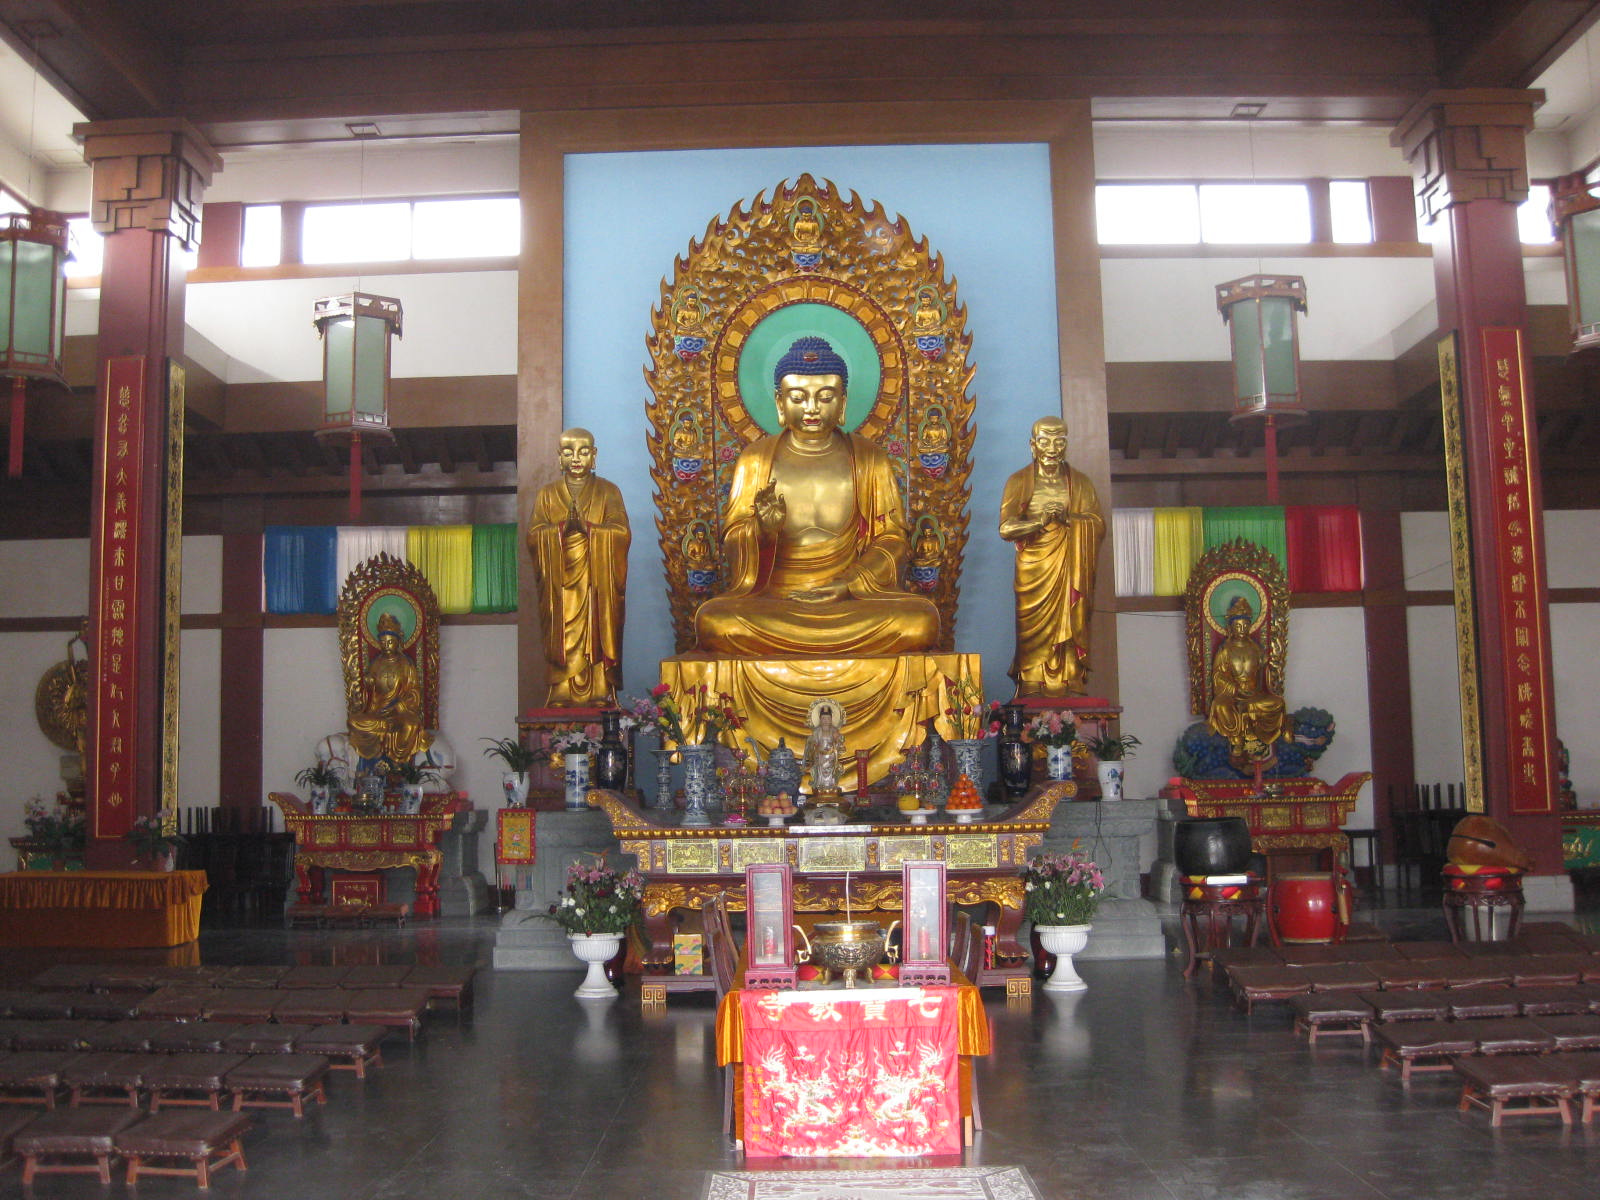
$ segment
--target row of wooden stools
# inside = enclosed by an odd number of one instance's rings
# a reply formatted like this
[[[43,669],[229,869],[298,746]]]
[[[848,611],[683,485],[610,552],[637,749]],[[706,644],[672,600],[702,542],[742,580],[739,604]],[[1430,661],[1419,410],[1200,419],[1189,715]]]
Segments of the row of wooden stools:
[[[142,1174],[184,1174],[209,1188],[211,1171],[229,1165],[245,1169],[242,1137],[251,1120],[245,1108],[286,1108],[302,1118],[306,1102],[325,1103],[328,1072],[345,1068],[361,1079],[381,1062],[381,1043],[392,1028],[404,1027],[414,1038],[423,1009],[446,1002],[461,1010],[470,1005],[473,968],[359,967],[144,968],[75,966],[54,966],[23,988],[0,991],[0,1102],[43,1107],[44,1112],[18,1112],[0,1120],[0,1157],[22,1160],[24,1184],[46,1171],[90,1171],[108,1183],[113,1159],[126,1159],[130,1184]],[[380,981],[392,986],[348,989],[338,985]],[[349,1014],[377,1013],[373,1021],[346,1023]],[[292,1012],[308,1019],[284,1020]]]

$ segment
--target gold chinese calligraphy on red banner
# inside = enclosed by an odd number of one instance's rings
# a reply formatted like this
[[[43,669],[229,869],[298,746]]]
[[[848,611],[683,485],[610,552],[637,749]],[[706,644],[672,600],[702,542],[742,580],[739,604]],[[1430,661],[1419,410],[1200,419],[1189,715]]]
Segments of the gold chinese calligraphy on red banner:
[[[133,795],[137,762],[136,707],[142,668],[134,647],[140,600],[139,571],[140,498],[144,467],[143,440],[145,396],[144,357],[124,357],[106,361],[99,442],[104,454],[94,516],[99,550],[97,607],[98,613],[90,726],[94,764],[91,795],[93,802],[93,835],[102,839],[126,834],[137,812]]]
[[[1488,736],[1504,736],[1510,751],[1510,812],[1524,814],[1551,812],[1552,732],[1548,724],[1550,711],[1546,581],[1543,559],[1543,531],[1539,519],[1530,437],[1536,430],[1528,399],[1521,332],[1511,328],[1483,329],[1481,344],[1491,426],[1492,466],[1484,483],[1495,513],[1494,563],[1505,654],[1501,682],[1506,717],[1504,730],[1487,730]]]

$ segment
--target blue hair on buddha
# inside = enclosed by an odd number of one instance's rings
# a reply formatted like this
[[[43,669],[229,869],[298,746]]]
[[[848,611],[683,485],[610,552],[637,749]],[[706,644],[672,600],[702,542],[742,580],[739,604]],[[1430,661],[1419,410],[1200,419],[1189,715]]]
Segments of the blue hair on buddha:
[[[837,375],[848,386],[848,367],[844,359],[837,353],[826,339],[814,336],[796,339],[774,368],[774,386],[778,385],[784,375]]]

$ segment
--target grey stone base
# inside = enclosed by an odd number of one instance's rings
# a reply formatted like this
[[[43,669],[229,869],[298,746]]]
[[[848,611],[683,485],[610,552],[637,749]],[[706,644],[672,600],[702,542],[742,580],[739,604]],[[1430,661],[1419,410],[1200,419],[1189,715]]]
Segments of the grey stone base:
[[[1074,956],[1077,961],[1097,959],[1159,959],[1167,957],[1168,949],[1162,930],[1159,908],[1147,900],[1102,899],[1092,921],[1093,927],[1085,950]]]
[[[563,893],[568,865],[590,853],[605,853],[613,866],[623,870],[635,865],[633,857],[621,857],[607,817],[600,810],[538,812],[536,828],[536,861],[527,876],[527,886],[516,891],[515,907],[502,917],[493,955],[495,969],[579,971],[585,969],[573,954],[564,930],[552,921],[537,918]]]
[[[564,930],[552,921],[539,918],[534,911],[518,907],[504,914],[496,939],[493,955],[493,967],[498,970],[584,971],[586,967],[574,955]]]
[[[472,916],[489,911],[490,906],[487,882],[478,871],[471,872],[450,878],[441,878],[439,885],[439,895],[442,917]]]

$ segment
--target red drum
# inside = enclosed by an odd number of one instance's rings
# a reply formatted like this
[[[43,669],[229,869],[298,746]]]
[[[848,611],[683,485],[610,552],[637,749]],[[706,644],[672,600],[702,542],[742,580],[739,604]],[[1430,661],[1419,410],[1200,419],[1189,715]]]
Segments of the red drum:
[[[1269,911],[1275,941],[1293,943],[1337,943],[1343,941],[1349,925],[1350,910],[1347,881],[1331,873],[1280,874],[1271,885]]]

